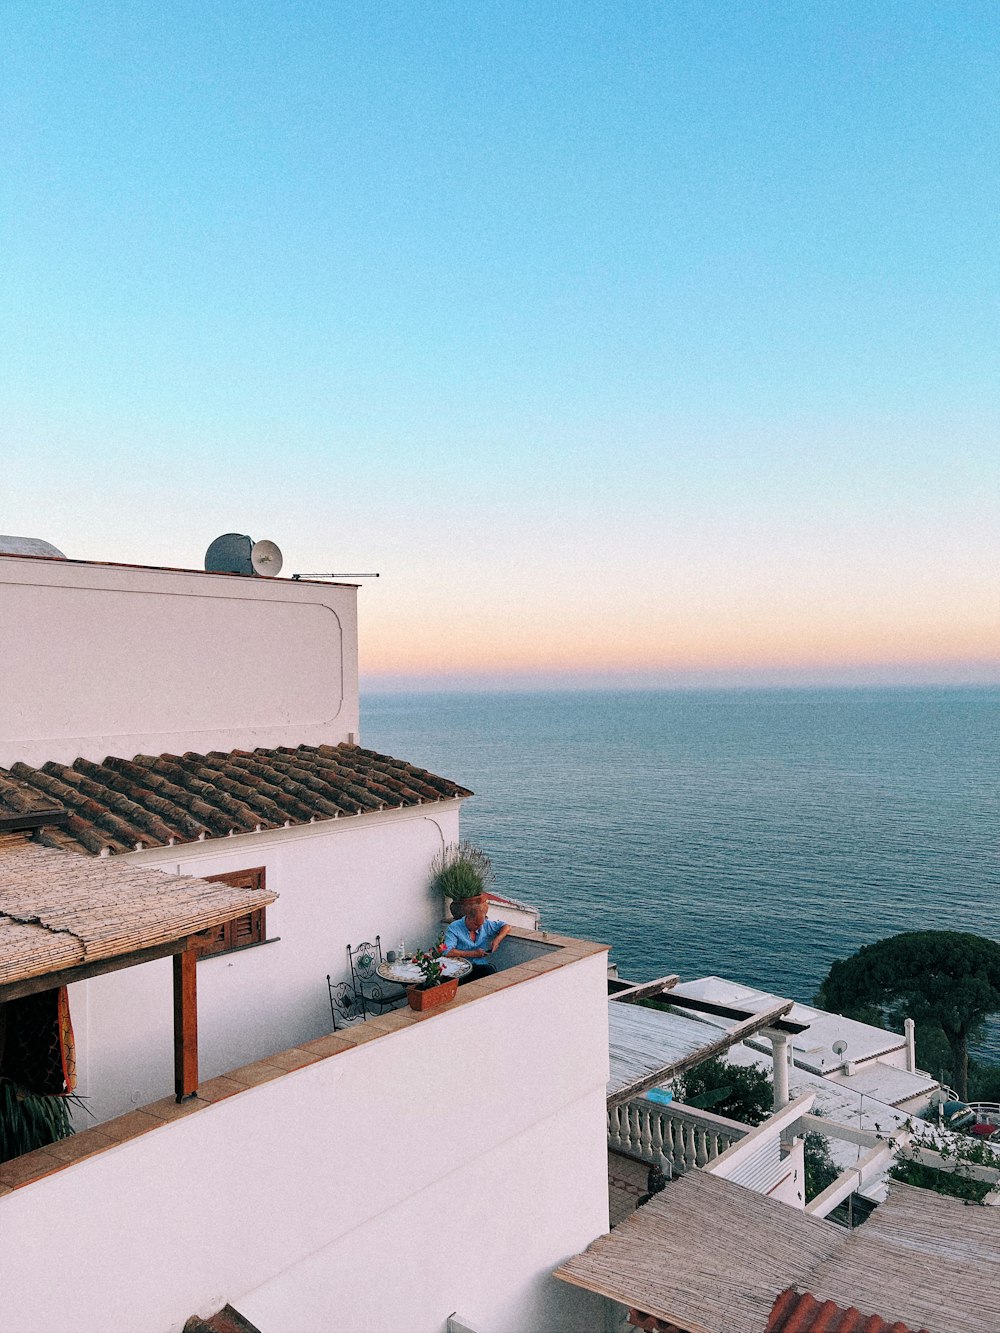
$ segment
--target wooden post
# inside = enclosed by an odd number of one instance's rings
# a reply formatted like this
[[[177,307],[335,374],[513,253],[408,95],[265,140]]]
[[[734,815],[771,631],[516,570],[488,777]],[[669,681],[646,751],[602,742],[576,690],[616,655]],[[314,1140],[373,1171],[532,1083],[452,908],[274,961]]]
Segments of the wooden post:
[[[197,953],[189,947],[173,957],[174,1058],[176,1099],[179,1103],[195,1095],[198,1085],[197,975]]]

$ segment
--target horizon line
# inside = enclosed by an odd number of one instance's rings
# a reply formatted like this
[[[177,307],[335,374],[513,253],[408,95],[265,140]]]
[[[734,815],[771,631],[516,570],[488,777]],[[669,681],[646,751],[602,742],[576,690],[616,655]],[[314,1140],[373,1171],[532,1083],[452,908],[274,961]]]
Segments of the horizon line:
[[[976,689],[1000,687],[1000,662],[988,663],[922,664],[891,664],[807,670],[800,668],[775,669],[759,671],[613,672],[396,673],[360,672],[359,686],[362,694],[444,693],[544,693],[601,692],[794,691],[910,689]]]

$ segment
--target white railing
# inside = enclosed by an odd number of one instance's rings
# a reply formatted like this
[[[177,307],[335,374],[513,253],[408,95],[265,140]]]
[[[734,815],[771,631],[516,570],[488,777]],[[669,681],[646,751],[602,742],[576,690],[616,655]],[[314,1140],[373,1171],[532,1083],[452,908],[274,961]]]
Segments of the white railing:
[[[658,1166],[664,1158],[676,1176],[714,1160],[748,1133],[749,1126],[678,1103],[656,1103],[639,1098],[613,1106],[608,1113],[608,1147]]]
[[[972,1101],[967,1104],[976,1114],[977,1121],[991,1124],[1000,1125],[1000,1102],[980,1101]]]

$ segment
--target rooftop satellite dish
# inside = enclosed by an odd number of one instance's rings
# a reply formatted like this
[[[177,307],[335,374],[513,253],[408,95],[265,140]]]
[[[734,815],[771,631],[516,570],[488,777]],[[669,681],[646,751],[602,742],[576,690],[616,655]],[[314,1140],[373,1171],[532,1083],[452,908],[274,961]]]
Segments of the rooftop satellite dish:
[[[253,571],[258,575],[266,577],[274,577],[279,573],[283,563],[282,553],[276,544],[267,540],[255,542],[251,549],[251,560]]]
[[[205,571],[210,572],[252,575],[254,571],[252,560],[253,543],[248,535],[228,533],[216,538],[210,545],[205,556]]]
[[[833,1043],[832,1048],[833,1052],[837,1055],[843,1055],[847,1049],[847,1043],[843,1040],[838,1040]]]

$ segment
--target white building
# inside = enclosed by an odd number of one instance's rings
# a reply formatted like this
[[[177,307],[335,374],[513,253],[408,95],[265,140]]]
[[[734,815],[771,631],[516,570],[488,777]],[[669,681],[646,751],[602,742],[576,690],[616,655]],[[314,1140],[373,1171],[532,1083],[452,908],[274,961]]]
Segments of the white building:
[[[80,1091],[93,1117],[74,1138],[0,1166],[0,1330],[113,1329],[166,1333],[229,1302],[265,1333],[401,1329],[438,1333],[455,1311],[477,1333],[604,1328],[602,1302],[554,1282],[551,1270],[608,1228],[605,1092],[608,1068],[605,948],[515,928],[509,969],[464,987],[449,1007],[423,1016],[401,1008],[332,1035],[326,976],[347,978],[347,946],[381,935],[386,948],[436,939],[443,906],[426,889],[433,855],[457,838],[463,787],[359,747],[355,587],[1,555],[0,804],[21,815],[34,843],[83,859],[163,874],[165,906],[178,895],[176,875],[226,883],[262,906],[217,927],[219,951],[196,958],[177,936],[166,943],[197,988],[198,1094],[178,1104],[173,1094],[178,1051],[192,1031],[172,1015],[170,956],[138,963],[139,946],[100,976],[82,931],[77,962],[63,968],[76,1035]],[[22,988],[58,971],[34,960]],[[47,806],[64,810],[54,823],[28,815]],[[23,938],[45,934],[40,917]]]

